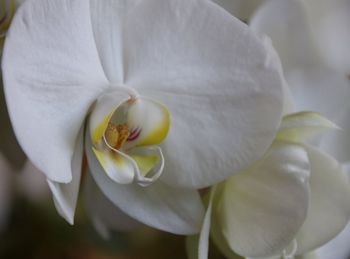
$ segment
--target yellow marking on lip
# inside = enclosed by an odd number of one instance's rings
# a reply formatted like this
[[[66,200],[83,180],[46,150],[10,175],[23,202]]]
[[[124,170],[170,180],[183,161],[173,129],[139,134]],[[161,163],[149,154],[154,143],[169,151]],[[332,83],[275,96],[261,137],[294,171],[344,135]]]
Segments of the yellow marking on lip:
[[[99,125],[93,130],[92,137],[93,143],[96,145],[102,138],[105,133],[106,130],[108,126],[108,124],[113,114],[113,112],[112,112],[105,116]]]
[[[160,144],[166,137],[169,131],[170,127],[170,113],[167,108],[163,105],[164,113],[164,120],[156,126],[155,127],[152,132],[147,135],[149,136],[144,137],[144,139],[139,143],[135,146],[140,146],[155,145]]]
[[[159,159],[159,157],[154,155],[144,156],[134,155],[130,155],[130,157],[134,159],[138,166],[143,176],[146,176],[149,171],[158,163]]]

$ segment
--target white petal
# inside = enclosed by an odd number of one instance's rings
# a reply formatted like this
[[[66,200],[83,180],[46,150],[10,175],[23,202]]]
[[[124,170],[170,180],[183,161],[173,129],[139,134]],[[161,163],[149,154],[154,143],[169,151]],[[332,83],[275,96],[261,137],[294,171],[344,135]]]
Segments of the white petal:
[[[302,147],[298,145],[281,143],[277,141],[262,161],[250,170],[234,176],[225,182],[219,203],[213,213],[218,213],[218,224],[231,249],[242,256],[255,257],[265,257],[275,255],[281,253],[294,238],[295,235],[305,219],[308,205],[308,198],[309,190],[308,186],[309,166],[307,154]]]
[[[53,195],[54,202],[57,210],[60,215],[67,220],[70,224],[74,225],[74,217],[80,186],[80,182],[82,171],[83,142],[83,128],[79,131],[79,136],[76,143],[75,151],[73,155],[71,163],[72,177],[72,181],[66,184],[64,183],[55,182],[49,179],[47,180],[50,188]]]
[[[213,1],[221,6],[227,11],[231,13],[234,16],[244,21],[250,20],[249,19],[259,5],[263,3],[263,2],[267,0],[248,0],[250,1],[244,0],[213,0]]]
[[[219,181],[246,167],[261,157],[271,143],[279,123],[282,110],[282,78],[274,59],[270,55],[264,43],[245,25],[216,5],[207,1],[195,0],[176,0],[172,1],[150,0],[139,2],[130,12],[128,21],[125,28],[127,45],[125,49],[127,58],[127,70],[125,84],[133,87],[144,95],[165,104],[170,111],[171,121],[170,131],[162,146],[165,157],[165,168],[162,177],[168,184],[185,187],[201,187],[210,185]]]
[[[309,65],[319,61],[318,56],[317,48],[311,36],[311,29],[306,16],[304,4],[299,0],[271,0],[273,1],[268,1],[261,5],[254,15],[251,20],[250,25],[254,30],[262,34],[267,34],[271,39],[281,59],[284,71],[289,71],[301,65]]]
[[[295,113],[288,115],[284,117],[281,124],[280,129],[276,138],[288,141],[292,141],[301,142],[311,137],[319,134],[329,130],[340,129],[336,125],[318,113],[314,112],[298,112],[300,113]]]
[[[147,187],[142,187],[136,184],[122,185],[113,182],[105,173],[90,148],[91,144],[90,138],[86,134],[86,152],[91,173],[98,186],[110,201],[117,206],[128,215],[146,224],[159,229],[177,234],[194,234],[199,232],[201,223],[204,216],[204,209],[197,191],[177,188],[172,187],[158,181]]]
[[[163,142],[167,135],[169,131],[170,124],[170,115],[168,109],[162,104],[152,100],[143,98],[136,99],[134,103],[130,105],[127,116],[127,123],[131,129],[139,129],[140,131],[139,136],[132,141],[125,147],[158,145]]]
[[[350,185],[347,177],[342,170],[342,168],[336,160],[316,149],[305,145],[310,162],[311,170],[310,186],[311,190],[310,203],[306,220],[297,235],[298,247],[298,255],[312,250],[324,244],[336,236],[347,224],[350,218]]]
[[[219,206],[221,206],[220,201],[222,194],[223,189],[225,185],[225,182],[221,182],[223,183],[218,184],[214,198],[213,203],[213,210],[211,224],[211,236],[212,240],[221,253],[228,259],[242,259],[242,257],[236,254],[230,247],[225,236],[223,235],[221,226],[220,217]]]
[[[67,0],[40,0],[24,2],[19,9],[13,21],[7,36],[2,63],[5,92],[10,115],[18,140],[26,153],[36,166],[53,181],[69,183],[72,178],[70,167],[77,135],[90,105],[107,85],[106,79],[100,63],[91,29],[89,3],[84,0],[71,1]]]
[[[90,175],[88,175],[85,182],[84,197],[85,206],[88,214],[95,228],[102,237],[106,239],[110,237],[110,230],[121,231],[130,231],[142,226],[140,222],[136,221],[122,212],[121,210],[112,203],[103,195]]]
[[[209,238],[211,227],[213,200],[215,194],[216,186],[215,186],[210,189],[210,193],[205,196],[204,200],[206,200],[207,207],[206,211],[201,230],[199,235],[192,236],[188,237],[186,242],[187,246],[187,252],[190,259],[206,259],[208,258],[209,246]]]
[[[135,175],[134,170],[134,166],[130,157],[122,153],[121,153],[116,157],[114,154],[110,153],[110,150],[105,150],[101,151],[92,147],[90,147],[103,169],[105,173],[109,176],[111,180],[121,184],[130,184],[133,180]]]
[[[208,204],[203,223],[201,231],[199,236],[198,255],[198,259],[206,259],[208,258],[209,246],[209,237],[211,225],[211,220],[213,201],[215,193],[216,188],[214,185],[210,191]]]

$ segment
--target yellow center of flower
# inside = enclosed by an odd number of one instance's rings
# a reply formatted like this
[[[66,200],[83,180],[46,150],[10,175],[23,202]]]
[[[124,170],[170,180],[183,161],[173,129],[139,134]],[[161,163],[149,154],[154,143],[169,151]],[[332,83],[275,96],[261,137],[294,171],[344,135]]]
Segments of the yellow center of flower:
[[[94,154],[108,176],[117,183],[126,184],[136,181],[140,186],[146,186],[157,180],[164,168],[164,157],[161,149],[158,145],[166,138],[170,127],[170,115],[166,106],[150,99],[139,97],[137,98],[131,98],[123,102],[108,113],[101,98],[96,105],[95,109],[90,118],[91,128],[91,139],[94,146],[92,147]],[[106,103],[110,107],[110,103]]]
[[[123,145],[127,140],[130,134],[129,128],[127,124],[117,125],[113,123],[109,122],[105,133],[105,137],[107,142],[114,148],[120,150]]]

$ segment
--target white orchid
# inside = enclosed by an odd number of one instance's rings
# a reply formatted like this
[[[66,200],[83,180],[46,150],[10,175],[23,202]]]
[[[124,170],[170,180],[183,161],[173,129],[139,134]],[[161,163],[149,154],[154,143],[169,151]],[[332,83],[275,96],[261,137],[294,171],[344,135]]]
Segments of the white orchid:
[[[294,255],[302,255],[329,241],[345,227],[350,218],[350,205],[348,201],[350,194],[350,187],[347,176],[342,167],[336,160],[318,149],[302,142],[307,138],[321,131],[334,128],[334,125],[316,113],[305,112],[288,115],[284,118],[279,132],[274,143],[263,159],[251,168],[237,175],[212,188],[205,219],[200,236],[191,238],[188,245],[193,258],[207,259],[209,232],[220,250],[229,258],[236,258],[238,254],[245,257],[254,258],[294,258]]]
[[[273,140],[280,122],[282,110],[282,88],[283,80],[279,67],[264,44],[243,24],[209,1],[193,0],[27,0],[18,11],[7,35],[2,64],[6,96],[12,122],[19,141],[28,156],[46,175],[59,213],[72,224],[80,183],[84,141],[90,173],[100,190],[116,208],[116,220],[121,211],[141,222],[160,229],[180,234],[191,234],[199,231],[204,211],[197,189],[214,184],[246,168],[261,158]],[[105,220],[102,214],[95,216],[95,226]],[[94,208],[95,198],[86,201]]]
[[[214,226],[212,232],[217,245],[229,258],[234,257],[232,250],[242,255],[249,256],[268,256],[273,254],[271,250],[280,249],[281,254],[287,257],[293,254],[301,254],[319,247],[333,238],[344,229],[349,220],[348,190],[349,186],[348,179],[344,174],[347,169],[346,164],[342,165],[323,151],[328,151],[343,163],[349,160],[348,143],[348,134],[337,132],[332,135],[347,137],[337,141],[332,138],[323,137],[319,146],[323,150],[307,147],[306,150],[311,168],[310,188],[311,192],[309,208],[304,223],[295,237],[295,232],[290,231],[277,242],[273,242],[278,232],[267,223],[270,228],[266,230],[260,220],[258,226],[250,223],[249,228],[242,230],[246,225],[239,227],[235,223],[235,229],[229,224],[219,230],[227,232],[225,239],[215,231],[215,225],[222,224],[223,218],[215,224],[215,216],[212,217]],[[276,48],[282,60],[283,69],[294,98],[293,102],[297,112],[305,109],[316,110],[336,120],[345,130],[349,129],[348,114],[345,103],[349,96],[350,90],[349,81],[344,73],[342,74],[340,69],[334,70],[317,55],[318,50],[310,28],[306,11],[302,1],[266,1],[251,19],[251,27],[260,34],[266,34],[271,37],[272,43]],[[207,223],[202,230],[200,256],[206,256],[207,246],[206,236],[209,232],[210,208],[207,212]],[[227,202],[220,213],[230,215],[230,224],[240,217],[234,214],[238,209],[232,212],[229,208],[235,207],[238,203],[235,199]],[[254,231],[248,236],[251,226],[255,226],[255,232],[262,228],[264,234],[262,240],[255,240]],[[291,235],[296,238],[288,248],[279,245]],[[241,1],[217,1],[226,9],[229,5],[236,6]],[[332,11],[347,7],[345,2],[334,1]],[[331,12],[331,17],[335,19],[340,27],[339,32],[344,32],[341,28],[346,28],[347,24],[339,21],[338,16]],[[226,188],[228,193],[234,192],[236,184]],[[286,112],[293,112],[295,108],[287,106]],[[259,244],[265,244],[265,250],[259,250]],[[250,222],[242,216],[240,222]],[[250,251],[246,248],[253,245],[257,245]],[[339,113],[339,105],[346,108]],[[345,14],[341,17],[341,21],[347,20]],[[266,159],[261,162],[263,168],[267,167],[264,163]],[[326,179],[327,175],[338,179]],[[279,221],[275,220],[273,226],[277,226]],[[257,211],[252,209],[253,215],[256,215]],[[253,178],[254,182],[259,181],[257,177]],[[231,10],[232,14],[240,9]],[[316,11],[321,4],[317,3]],[[271,154],[275,149],[272,145]],[[279,227],[281,231],[287,228]],[[230,179],[225,185],[229,186]],[[245,204],[244,209],[250,208]],[[276,206],[283,206],[277,202]],[[337,60],[338,55],[332,59]],[[322,1],[323,5],[328,1]],[[340,36],[346,37],[346,33]],[[323,157],[320,161],[317,157]],[[326,193],[332,189],[332,193]],[[300,208],[298,212],[304,212]],[[269,236],[269,232],[275,234]],[[324,179],[318,178],[323,175]],[[328,6],[332,4],[329,0]],[[324,173],[325,169],[330,171]],[[246,239],[241,237],[247,235]],[[250,10],[251,14],[255,10]]]
[[[350,2],[341,0],[330,1],[296,0],[289,1],[285,0],[268,1],[259,8],[251,19],[250,26],[258,32],[269,36],[281,59],[284,73],[295,102],[295,111],[306,110],[311,110],[319,112],[329,118],[342,128],[343,132],[336,132],[325,136],[320,143],[321,148],[336,157],[340,162],[345,163],[350,161],[349,141],[350,131],[349,113],[350,109],[348,102],[350,95],[350,81],[348,77],[350,73],[350,57],[346,50],[350,37],[348,27],[350,19]]]

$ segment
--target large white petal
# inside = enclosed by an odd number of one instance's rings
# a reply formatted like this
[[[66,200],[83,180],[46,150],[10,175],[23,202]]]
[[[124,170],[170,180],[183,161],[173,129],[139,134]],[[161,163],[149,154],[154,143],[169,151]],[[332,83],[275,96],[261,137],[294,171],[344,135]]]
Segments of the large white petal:
[[[106,86],[107,82],[98,57],[91,28],[89,3],[84,0],[71,1],[67,0],[30,0],[23,3],[17,12],[7,36],[2,63],[5,92],[10,115],[18,140],[26,153],[36,166],[53,181],[69,183],[72,179],[70,166],[74,150],[75,141],[89,106]]]
[[[61,183],[53,181],[49,179],[47,180],[50,188],[53,195],[54,202],[57,210],[61,216],[67,220],[70,224],[74,224],[74,216],[79,193],[81,176],[82,172],[83,140],[84,133],[83,132],[83,126],[81,130],[80,129],[78,140],[77,138],[75,149],[71,163],[72,177],[72,181],[69,183]]]
[[[128,216],[124,213],[110,201],[108,200],[100,190],[90,175],[87,175],[87,179],[85,180],[84,199],[85,206],[88,214],[95,228],[100,235],[104,238],[109,238],[111,234],[110,232],[111,230],[120,231],[130,231],[142,226],[141,223]]]
[[[282,110],[282,76],[274,59],[261,39],[252,33],[248,27],[218,6],[208,1],[196,0],[176,0],[170,1],[150,0],[139,2],[129,13],[129,17],[125,25],[126,39],[125,49],[127,58],[125,84],[139,90],[141,94],[163,103],[169,108],[171,119],[170,131],[162,146],[165,157],[165,169],[161,179],[172,185],[191,187],[201,187],[213,184],[243,169],[260,158],[270,145],[278,127]]]
[[[335,159],[324,153],[312,147],[305,146],[310,162],[311,169],[310,188],[311,189],[310,204],[306,220],[297,235],[298,247],[298,253],[301,254],[312,250],[324,244],[332,239],[345,228],[350,218],[350,186],[348,178],[342,170],[341,166]]]
[[[299,145],[276,142],[262,161],[250,170],[234,176],[227,180],[224,184],[219,203],[213,213],[217,213],[218,224],[230,248],[235,252],[243,256],[254,257],[265,257],[275,255],[281,253],[288,245],[293,240],[295,235],[305,219],[308,205],[309,187],[308,188],[309,166],[308,158],[304,149]]]
[[[106,175],[92,151],[91,146],[91,142],[88,131],[86,134],[86,152],[91,173],[98,186],[107,198],[114,204],[127,214],[141,222],[159,229],[177,234],[194,234],[199,232],[204,215],[204,209],[197,191],[177,188],[172,187],[158,181],[147,187],[142,187],[136,184],[123,185],[115,183]]]
[[[302,65],[310,65],[319,61],[317,48],[311,36],[311,29],[308,21],[303,3],[299,0],[271,0],[273,1],[268,1],[261,5],[252,18],[249,25],[256,31],[263,34],[267,34],[272,39],[273,45],[276,49],[281,59],[284,71],[288,71]]]

